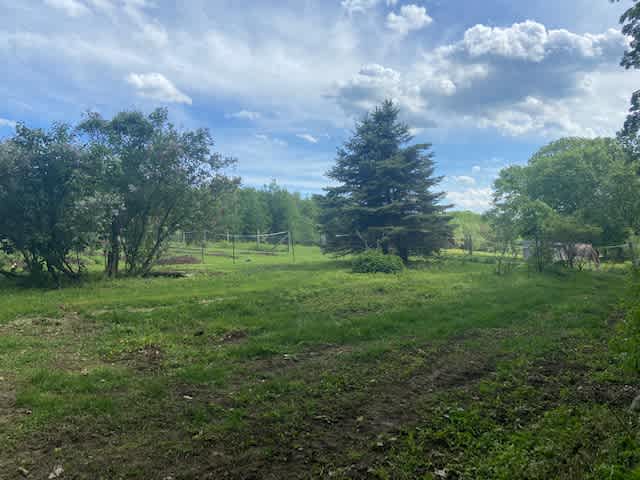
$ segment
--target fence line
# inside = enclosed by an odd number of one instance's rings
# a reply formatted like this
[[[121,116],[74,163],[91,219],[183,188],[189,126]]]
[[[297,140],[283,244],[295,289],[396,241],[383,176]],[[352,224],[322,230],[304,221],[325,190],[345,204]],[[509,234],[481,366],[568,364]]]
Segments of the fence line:
[[[233,233],[229,231],[222,233],[216,233],[203,230],[201,231],[186,231],[178,232],[170,237],[169,245],[165,254],[198,254],[201,258],[204,264],[206,255],[224,254],[224,250],[231,250],[230,256],[234,263],[240,255],[254,254],[263,255],[287,255],[294,264],[295,262],[295,251],[293,235],[290,231],[286,231],[267,233],[243,234]],[[254,248],[248,247],[246,243],[254,243]]]

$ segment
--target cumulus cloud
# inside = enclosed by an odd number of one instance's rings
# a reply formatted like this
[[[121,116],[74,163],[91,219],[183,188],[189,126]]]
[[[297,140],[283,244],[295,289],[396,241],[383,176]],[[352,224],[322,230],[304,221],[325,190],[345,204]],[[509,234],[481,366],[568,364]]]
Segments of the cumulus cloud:
[[[255,134],[254,137],[259,140],[263,142],[270,143],[274,145],[282,147],[286,147],[288,145],[287,142],[281,139],[264,134]]]
[[[342,0],[341,4],[344,9],[350,14],[358,12],[365,12],[370,9],[376,6],[382,0]],[[393,6],[397,4],[397,0],[385,0],[386,6]]]
[[[401,6],[399,14],[392,12],[389,13],[387,17],[387,27],[400,35],[405,35],[414,30],[418,30],[432,23],[432,19],[427,13],[425,8],[412,4]]]
[[[482,212],[490,208],[492,200],[492,188],[468,188],[468,189],[457,191],[450,191],[446,192],[446,201],[452,204],[457,208],[479,212]]]
[[[522,60],[537,63],[551,57],[596,58],[616,53],[627,45],[627,40],[620,31],[611,29],[602,34],[588,34],[581,35],[570,32],[564,29],[554,30],[548,30],[540,23],[529,20],[521,23],[516,23],[506,28],[477,25],[466,31],[460,46],[472,58],[487,57],[491,56]]]
[[[227,118],[233,118],[254,121],[260,119],[262,115],[258,112],[245,110],[241,110],[230,114],[226,114]]]
[[[296,134],[296,138],[297,137],[310,143],[314,143],[312,144],[318,143],[319,139],[315,137],[310,134],[306,133],[302,133],[304,134]]]
[[[351,14],[357,12],[363,12],[369,9],[374,7],[378,2],[378,0],[342,0],[341,4],[344,9]]]
[[[0,16],[0,54],[7,67],[6,90],[25,99],[40,96],[34,103],[60,101],[59,110],[75,112],[79,104],[115,104],[124,107],[131,101],[126,89],[112,87],[123,78],[142,96],[168,102],[191,103],[189,94],[210,102],[244,103],[257,110],[279,113],[262,117],[261,127],[282,131],[328,131],[332,128],[350,128],[353,118],[389,97],[400,105],[404,119],[417,130],[437,126],[445,130],[478,128],[511,136],[582,134],[612,134],[622,124],[630,95],[639,82],[638,72],[624,72],[616,66],[628,40],[617,30],[601,30],[594,33],[576,33],[566,29],[551,29],[538,22],[528,21],[502,26],[477,25],[435,49],[410,36],[401,55],[392,47],[395,36],[384,32],[410,32],[412,27],[428,23],[419,1],[404,5],[388,0],[342,0],[342,8],[306,9],[298,2],[265,6],[264,2],[255,5],[255,14],[247,18],[241,8],[231,8],[215,2],[184,2],[180,9],[166,8],[165,3],[146,0],[45,0],[56,5],[83,5],[95,15],[84,15],[82,23],[71,17],[47,23],[53,9],[18,9],[17,20]],[[49,70],[63,66],[66,75],[44,94],[21,92],[22,79],[29,77],[32,84],[46,82]],[[371,11],[364,21],[355,22],[343,12]],[[230,21],[215,23],[206,20],[223,16]]]
[[[130,73],[126,78],[127,82],[136,88],[138,94],[141,96],[166,103],[179,103],[192,104],[192,99],[188,96],[177,89],[174,84],[163,75],[158,72],[140,74],[136,73]]]
[[[84,4],[77,0],[44,0],[45,4],[53,8],[61,10],[65,12],[68,16],[73,17],[79,17],[86,14],[90,13],[89,8]]]
[[[459,183],[471,186],[471,185],[475,185],[476,181],[473,177],[461,175],[462,176],[457,176],[451,177],[458,183]]]
[[[407,113],[420,112],[426,107],[426,102],[420,95],[420,87],[405,80],[398,71],[378,64],[369,64],[362,67],[357,74],[347,81],[338,83],[329,96],[335,98],[345,111],[356,115],[370,110],[385,99],[390,98],[407,111]]]
[[[6,127],[15,128],[17,124],[16,122],[8,119],[2,118],[0,118],[0,127]]]
[[[332,93],[339,105],[349,113],[370,108],[384,98],[392,98],[409,111],[408,118],[418,127],[432,126],[437,122],[443,128],[475,128],[492,129],[509,136],[536,135],[540,136],[612,134],[621,124],[629,93],[616,97],[613,90],[603,89],[617,78],[627,93],[633,91],[632,83],[637,81],[632,75],[617,70],[617,63],[629,40],[613,28],[600,34],[576,34],[563,29],[553,30],[531,20],[506,27],[491,27],[476,25],[465,32],[461,40],[424,53],[423,57],[405,70],[393,69],[377,64],[365,66],[348,81],[338,84]]]

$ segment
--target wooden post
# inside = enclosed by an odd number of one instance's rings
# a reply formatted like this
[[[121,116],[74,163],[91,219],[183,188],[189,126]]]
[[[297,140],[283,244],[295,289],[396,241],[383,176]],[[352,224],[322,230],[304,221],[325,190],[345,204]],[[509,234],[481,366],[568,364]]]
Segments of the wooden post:
[[[292,257],[293,262],[294,264],[296,260],[295,257],[295,252],[294,241],[291,230],[288,233],[289,241],[289,245]]]
[[[256,240],[256,247],[259,252],[260,249],[260,231],[261,230],[257,229]]]
[[[232,238],[233,239],[232,246],[232,253],[233,263],[235,264],[236,257],[235,250],[236,235],[234,234]]]

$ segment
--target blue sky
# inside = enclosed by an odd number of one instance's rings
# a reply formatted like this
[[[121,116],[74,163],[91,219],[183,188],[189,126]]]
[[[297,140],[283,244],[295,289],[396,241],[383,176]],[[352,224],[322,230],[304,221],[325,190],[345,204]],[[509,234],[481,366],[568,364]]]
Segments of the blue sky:
[[[539,146],[564,135],[592,136],[613,135],[623,122],[631,92],[640,84],[639,72],[625,72],[618,64],[627,41],[619,31],[618,18],[632,0],[613,5],[607,0],[317,0],[247,1],[217,0],[0,0],[0,57],[5,67],[0,84],[0,136],[9,136],[17,120],[32,126],[46,126],[55,121],[76,121],[89,109],[109,116],[122,109],[167,106],[175,123],[186,128],[205,126],[211,129],[219,152],[239,158],[236,171],[248,185],[261,186],[273,178],[293,191],[318,193],[329,181],[323,176],[334,160],[335,150],[349,134],[355,119],[384,98],[392,98],[401,106],[404,119],[413,127],[416,141],[432,142],[447,199],[459,209],[485,210],[489,204],[491,183],[502,166],[524,162]]]

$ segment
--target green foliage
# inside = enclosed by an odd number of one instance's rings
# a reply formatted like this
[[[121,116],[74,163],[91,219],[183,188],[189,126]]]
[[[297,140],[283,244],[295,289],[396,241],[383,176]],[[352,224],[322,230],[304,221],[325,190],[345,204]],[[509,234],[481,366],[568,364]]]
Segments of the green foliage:
[[[319,243],[319,234],[317,228],[317,204],[313,198],[303,198],[298,192],[292,193],[278,185],[275,181],[259,189],[251,187],[241,187],[239,178],[235,181],[227,183],[226,188],[213,195],[209,194],[203,199],[202,204],[197,213],[191,220],[183,224],[182,230],[187,231],[200,232],[204,230],[218,234],[229,232],[245,235],[254,235],[258,232],[264,234],[285,231],[291,231],[296,244],[310,245]]]
[[[49,275],[56,279],[63,275],[76,278],[85,266],[70,258],[72,251],[82,249],[96,242],[95,232],[100,228],[100,217],[95,215],[95,210],[102,200],[100,194],[95,192],[95,164],[93,158],[79,146],[69,125],[57,125],[47,132],[31,129],[19,124],[14,137],[0,144],[0,248],[6,253],[18,253],[23,257],[26,269],[31,275],[36,277]]]
[[[624,314],[617,326],[617,334],[612,343],[613,350],[616,352],[618,363],[624,367],[635,379],[640,373],[640,272],[634,269],[631,273],[630,283],[626,297],[626,301],[624,305]]]
[[[495,183],[496,203],[511,206],[524,199],[543,202],[560,215],[571,216],[586,224],[602,228],[602,241],[606,243],[618,243],[627,237],[627,229],[637,226],[639,213],[637,197],[640,190],[640,183],[635,175],[636,167],[629,163],[629,158],[619,143],[612,139],[601,138],[595,139],[566,138],[551,143],[538,151],[524,167],[511,167],[502,171]]]
[[[451,223],[454,225],[453,237],[456,245],[461,245],[466,250],[472,253],[474,250],[483,251],[489,250],[491,246],[491,227],[488,221],[483,215],[469,211],[455,211],[448,214],[452,217]]]
[[[604,138],[591,139],[573,138],[564,138],[545,146],[534,155],[526,166],[514,166],[503,169],[494,184],[494,209],[489,214],[494,227],[508,227],[499,236],[513,238],[514,234],[532,242],[534,246],[534,262],[538,270],[542,270],[553,257],[550,250],[560,243],[567,252],[565,258],[572,267],[572,250],[575,243],[622,243],[640,224],[640,178],[635,174],[639,167],[616,140]]]
[[[352,261],[352,270],[356,273],[400,273],[404,268],[404,264],[401,258],[392,254],[384,254],[381,250],[375,249],[371,249],[357,255]]]
[[[327,194],[319,199],[321,210],[320,222],[327,241],[325,251],[344,254],[380,247],[386,253],[393,250],[406,262],[410,253],[430,254],[446,246],[451,239],[452,231],[448,217],[443,214],[447,208],[439,203],[444,194],[431,191],[442,179],[434,175],[434,159],[428,143],[406,146],[411,140],[408,126],[399,121],[399,109],[390,101],[386,101],[356,124],[355,133],[338,151],[336,165],[328,172],[328,176],[340,185],[327,189]]]
[[[640,68],[640,4],[635,0],[633,5],[621,16],[620,22],[623,26],[622,33],[631,38],[629,49],[625,52],[621,61],[621,65],[627,69],[636,69]],[[630,110],[624,124],[623,129],[619,132],[618,137],[628,150],[636,159],[640,158],[640,90],[632,93]]]
[[[193,213],[193,208],[202,198],[202,191],[213,190],[221,169],[232,163],[234,159],[225,159],[211,151],[213,142],[209,132],[204,129],[180,132],[169,122],[166,109],[158,109],[147,116],[138,111],[122,112],[110,120],[106,120],[96,113],[90,113],[78,128],[89,137],[89,150],[102,162],[103,168],[99,179],[100,189],[115,200],[112,204],[103,206],[103,214],[107,217],[109,225],[103,234],[108,247],[108,260],[107,271],[108,275],[118,275],[121,251],[124,255],[127,275],[144,275],[150,271],[167,241]]]

